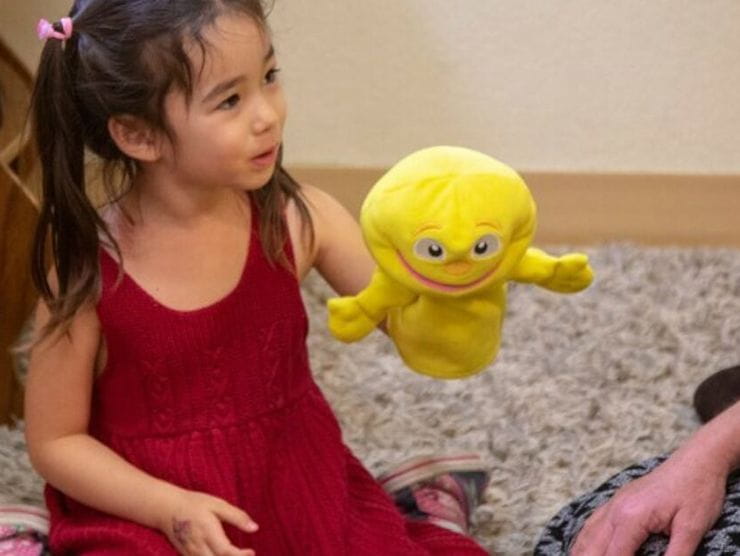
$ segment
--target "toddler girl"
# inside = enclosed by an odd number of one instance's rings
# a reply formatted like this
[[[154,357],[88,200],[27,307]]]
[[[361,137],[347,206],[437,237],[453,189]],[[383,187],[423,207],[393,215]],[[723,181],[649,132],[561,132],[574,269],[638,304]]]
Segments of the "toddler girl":
[[[309,372],[305,343],[307,323],[298,282],[314,266],[340,295],[354,294],[367,284],[373,266],[354,221],[338,203],[319,190],[297,184],[282,167],[282,133],[286,112],[275,53],[259,0],[77,0],[68,17],[52,24],[42,20],[37,31],[45,41],[33,103],[34,126],[43,168],[43,202],[33,256],[33,276],[42,298],[37,314],[38,340],[32,351],[27,394],[27,439],[32,462],[48,482],[46,497],[51,516],[50,545],[55,554],[342,555],[486,554],[466,533],[469,514],[486,480],[477,456],[432,458],[405,464],[384,478],[397,504],[343,444],[337,421]],[[97,211],[85,195],[85,150],[104,161],[109,202]]]

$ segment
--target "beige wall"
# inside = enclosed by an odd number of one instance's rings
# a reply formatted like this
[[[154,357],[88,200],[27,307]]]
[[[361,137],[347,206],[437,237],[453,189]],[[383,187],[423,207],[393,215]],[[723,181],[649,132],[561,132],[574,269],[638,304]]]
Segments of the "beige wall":
[[[71,1],[67,0],[0,0],[0,36],[11,45],[28,67],[35,68],[42,45],[36,35],[36,23],[42,17],[52,21],[56,20],[65,15],[71,5]]]
[[[483,150],[525,171],[547,171],[703,173],[740,174],[740,32],[740,3],[736,0],[623,0],[619,2],[600,0],[277,0],[272,21],[291,108],[287,133],[288,161],[295,165],[387,166],[409,151],[431,144],[460,144]],[[68,1],[0,0],[0,34],[23,48],[25,59],[33,61],[39,52],[33,29],[38,16],[60,17]]]

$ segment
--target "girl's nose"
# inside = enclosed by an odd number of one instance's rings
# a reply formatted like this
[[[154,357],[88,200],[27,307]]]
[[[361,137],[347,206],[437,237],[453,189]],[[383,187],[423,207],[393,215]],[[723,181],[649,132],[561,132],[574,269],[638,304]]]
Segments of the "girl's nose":
[[[271,129],[276,125],[279,119],[278,109],[270,98],[264,95],[260,95],[255,101],[252,124],[253,131],[257,134],[262,133]]]

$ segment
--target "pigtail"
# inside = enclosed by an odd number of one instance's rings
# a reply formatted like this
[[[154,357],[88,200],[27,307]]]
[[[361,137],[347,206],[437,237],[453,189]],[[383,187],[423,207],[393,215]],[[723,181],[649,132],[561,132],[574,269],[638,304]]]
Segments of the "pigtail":
[[[77,36],[64,40],[48,39],[43,50],[32,100],[33,129],[42,167],[42,200],[32,253],[32,278],[41,296],[50,308],[51,318],[42,335],[46,335],[61,325],[67,324],[81,306],[90,300],[97,287],[99,238],[98,231],[104,225],[88,197],[85,188],[85,165],[84,122],[80,116],[75,85],[75,72],[77,53]],[[57,277],[58,284],[55,288],[48,282],[48,255]]]

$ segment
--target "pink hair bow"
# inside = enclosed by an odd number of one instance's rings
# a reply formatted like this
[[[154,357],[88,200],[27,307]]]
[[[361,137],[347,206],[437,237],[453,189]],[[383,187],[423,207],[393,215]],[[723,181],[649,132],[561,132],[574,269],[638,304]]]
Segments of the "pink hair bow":
[[[59,22],[63,30],[62,32],[56,31],[53,24],[43,18],[38,21],[37,28],[37,32],[39,39],[44,40],[52,38],[64,41],[70,38],[72,34],[73,26],[71,18],[67,17],[63,17]]]

